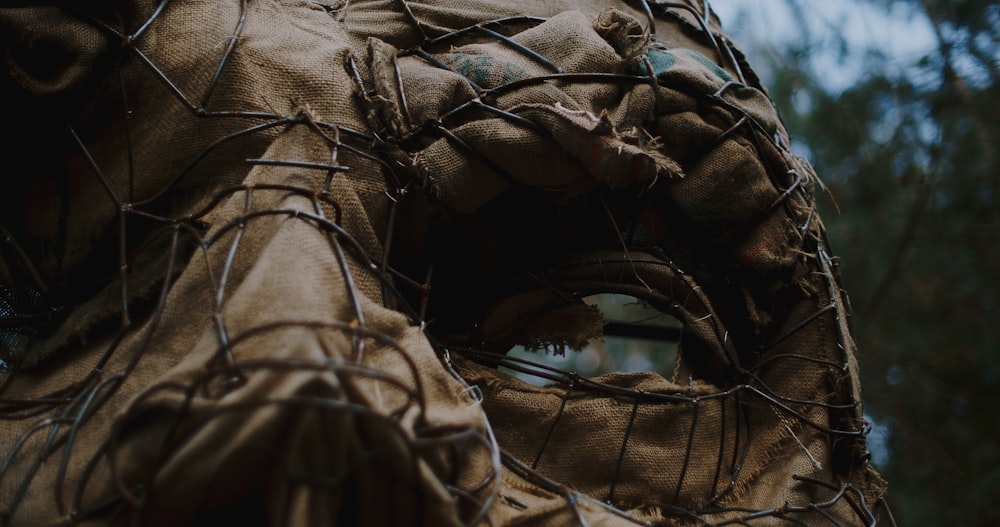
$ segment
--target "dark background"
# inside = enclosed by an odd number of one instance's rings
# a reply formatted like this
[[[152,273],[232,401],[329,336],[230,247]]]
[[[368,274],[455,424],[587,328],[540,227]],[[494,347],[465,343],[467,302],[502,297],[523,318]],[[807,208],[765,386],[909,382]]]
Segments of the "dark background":
[[[1000,2],[989,0],[717,0],[713,3],[725,26],[764,79],[795,140],[795,149],[811,161],[829,190],[820,196],[823,217],[842,267],[854,310],[853,323],[861,352],[865,409],[875,426],[869,439],[874,462],[889,482],[890,500],[898,525],[947,526],[1000,526],[1000,259],[1000,169],[997,165],[1000,117]]]

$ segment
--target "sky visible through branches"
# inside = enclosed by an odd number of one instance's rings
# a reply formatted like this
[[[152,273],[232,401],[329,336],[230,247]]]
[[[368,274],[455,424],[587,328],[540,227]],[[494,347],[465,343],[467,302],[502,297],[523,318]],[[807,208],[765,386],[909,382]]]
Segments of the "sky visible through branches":
[[[995,505],[1000,482],[996,413],[1000,383],[1000,330],[998,326],[1000,215],[996,203],[1000,188],[996,157],[1000,134],[1000,4],[990,0],[712,0],[712,8],[767,86],[793,137],[792,150],[809,159],[829,189],[819,193],[820,208],[851,295],[868,418],[875,424],[868,440],[873,462],[889,480],[890,498],[899,525],[998,525],[1000,517]]]
[[[744,49],[766,86],[773,84],[775,73],[770,65],[782,61],[776,50],[787,48],[806,33],[827,45],[812,49],[809,63],[816,72],[824,72],[825,88],[834,93],[844,90],[863,78],[873,62],[866,55],[876,52],[879,66],[889,65],[904,70],[919,57],[932,51],[935,46],[935,39],[931,22],[919,13],[910,12],[898,3],[889,12],[872,4],[857,0],[839,1],[714,0],[711,4],[727,30]],[[890,427],[867,414],[873,426],[868,440],[873,464],[884,467],[890,460],[888,444]],[[795,137],[793,129],[793,150],[815,162],[809,147]],[[792,101],[800,111],[807,110],[811,103],[807,94],[800,92],[798,97]],[[888,382],[898,378],[899,367],[889,369]]]

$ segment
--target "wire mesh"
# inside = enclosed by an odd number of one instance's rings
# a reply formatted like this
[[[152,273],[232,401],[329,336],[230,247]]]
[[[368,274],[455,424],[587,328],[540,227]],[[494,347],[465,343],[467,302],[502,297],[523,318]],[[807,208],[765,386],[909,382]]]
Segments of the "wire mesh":
[[[4,214],[0,342],[4,347],[0,416],[7,422],[0,473],[0,524],[208,522],[224,516],[249,522],[497,525],[530,520],[536,524],[749,525],[873,525],[890,520],[876,475],[865,467],[864,433],[846,301],[812,201],[812,175],[789,153],[785,133],[739,102],[761,87],[704,2],[607,3],[635,15],[601,35],[618,55],[615,69],[591,69],[547,53],[524,34],[549,34],[560,6],[384,2],[231,3],[224,6],[163,0],[155,5],[37,7],[54,28],[58,21],[101,45],[71,110],[29,127],[28,142],[43,134],[55,147],[6,153],[15,160],[46,154],[63,157],[36,170],[17,160],[11,178],[26,179],[42,171],[44,184],[19,183],[26,205]],[[638,373],[589,377],[505,354],[513,346],[573,348],[600,335],[601,318],[581,300],[598,293],[628,294],[682,321],[674,378]],[[666,151],[688,175],[733,141],[764,168],[770,203],[735,219],[685,208],[662,165],[651,179],[587,181],[611,164],[593,144],[663,161],[649,151]],[[590,126],[580,147],[595,162],[572,164],[572,180],[532,178],[511,169],[521,143],[492,154],[502,135],[483,143],[467,129],[503,126],[564,149],[562,119]],[[690,94],[690,112],[715,130],[691,140],[670,136],[662,118],[675,93]],[[418,88],[420,67],[461,76],[465,90],[431,111]],[[600,106],[642,91],[654,99],[634,129],[610,125]],[[754,235],[776,217],[793,226],[777,267],[762,268],[755,259],[769,248]],[[665,62],[692,59],[721,80],[711,92],[673,83]],[[427,167],[433,152],[450,152],[468,166],[453,196]],[[553,95],[554,118],[532,112],[533,90],[560,91],[594,106],[575,108]],[[28,220],[46,214],[56,233],[37,233]],[[499,366],[543,380],[534,387],[496,370]],[[332,52],[299,61],[327,41],[347,43]],[[37,17],[6,14],[5,18],[37,32]],[[717,184],[744,203],[741,179]],[[330,32],[294,42],[307,23]],[[36,111],[41,95],[26,110],[8,105],[7,115]]]

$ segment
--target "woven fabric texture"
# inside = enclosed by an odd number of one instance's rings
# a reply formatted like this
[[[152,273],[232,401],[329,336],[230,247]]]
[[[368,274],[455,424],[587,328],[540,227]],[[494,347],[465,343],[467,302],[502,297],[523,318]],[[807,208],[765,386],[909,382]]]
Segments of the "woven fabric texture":
[[[162,1],[0,6],[8,73],[2,80],[2,115],[22,132],[2,146],[7,162],[0,253],[0,525],[787,525],[874,525],[885,519],[885,484],[867,464],[857,360],[847,304],[813,199],[816,174],[789,150],[789,136],[755,75],[704,2],[401,0]],[[602,292],[628,295],[683,324],[674,373],[614,372],[591,378],[506,356],[513,345],[570,354],[602,336],[603,314],[583,299]],[[532,384],[498,366],[533,374],[545,381]]]

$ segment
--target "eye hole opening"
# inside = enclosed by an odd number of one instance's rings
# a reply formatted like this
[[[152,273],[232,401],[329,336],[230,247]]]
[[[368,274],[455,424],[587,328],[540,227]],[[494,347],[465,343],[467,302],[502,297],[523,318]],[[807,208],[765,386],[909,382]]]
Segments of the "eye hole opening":
[[[529,384],[540,386],[553,383],[551,378],[532,374],[530,365],[536,364],[564,372],[574,372],[582,377],[591,378],[609,373],[654,372],[668,379],[673,377],[677,359],[678,345],[684,325],[677,319],[652,307],[645,301],[628,295],[607,293],[584,296],[584,302],[596,306],[604,314],[604,334],[602,338],[590,340],[581,350],[568,350],[549,345],[542,349],[532,350],[520,345],[512,347],[507,353],[507,358],[513,360],[513,364],[524,362],[529,368],[523,368],[501,365],[499,369]]]

